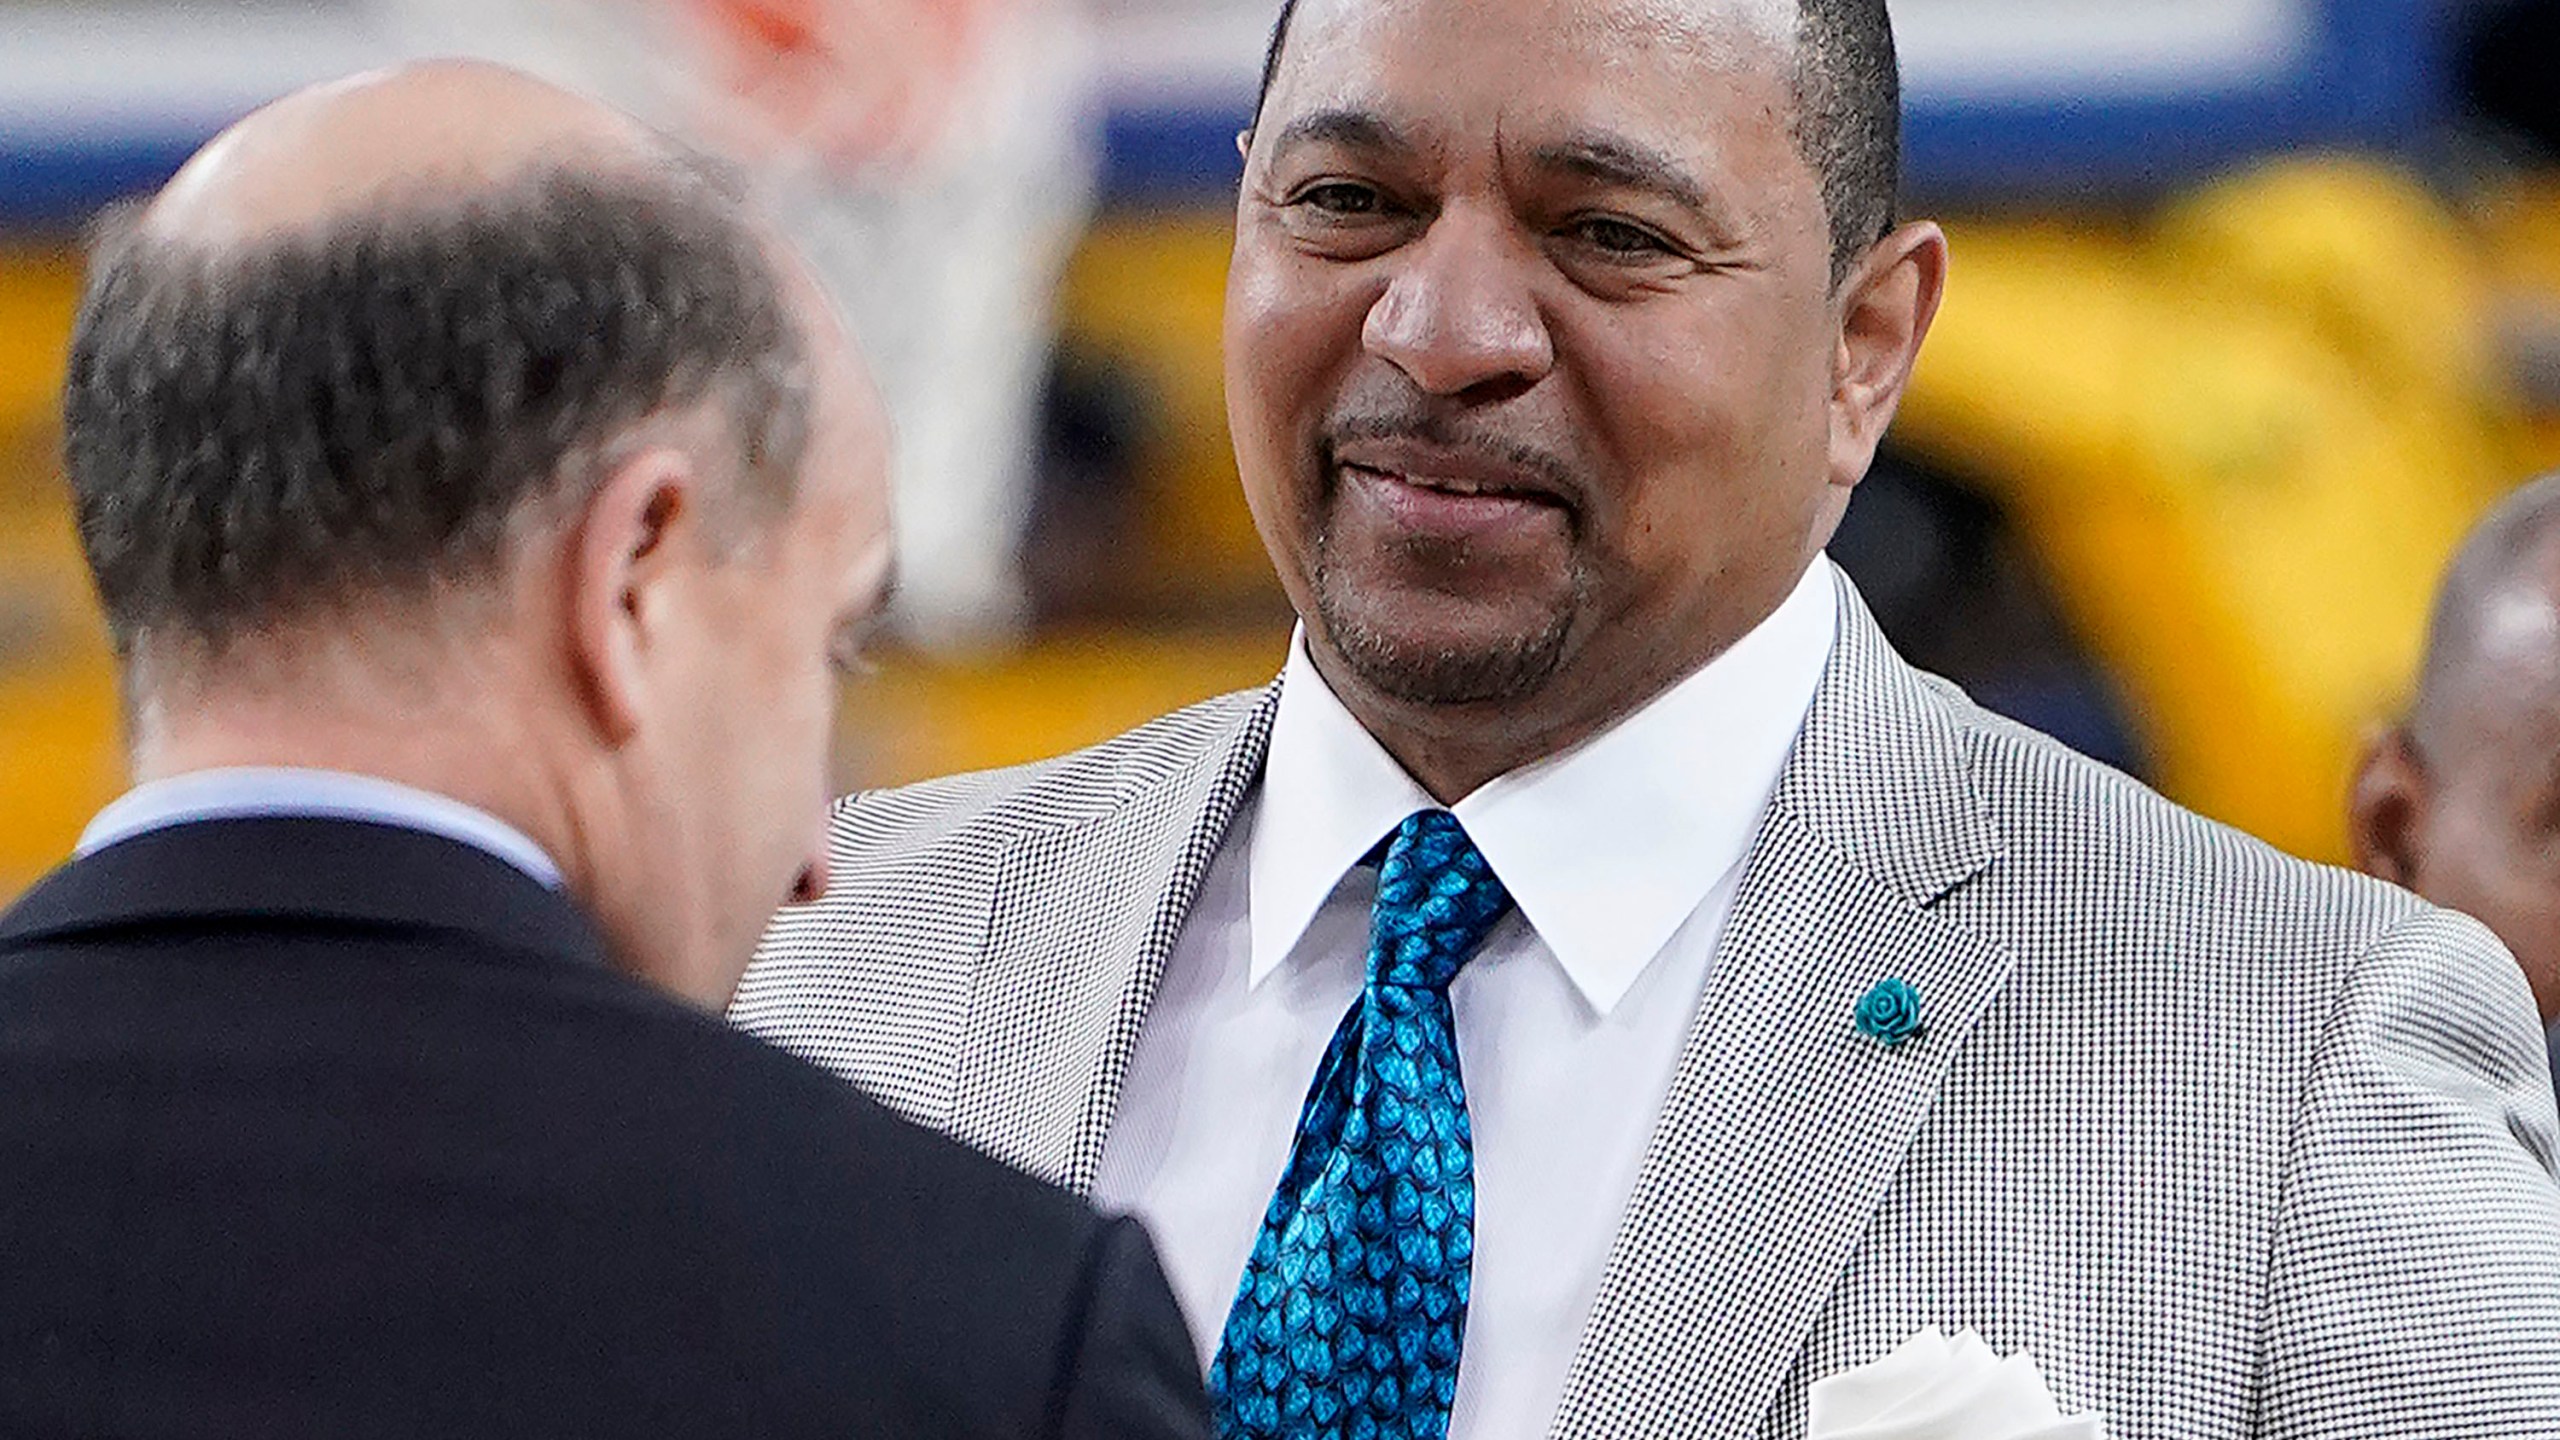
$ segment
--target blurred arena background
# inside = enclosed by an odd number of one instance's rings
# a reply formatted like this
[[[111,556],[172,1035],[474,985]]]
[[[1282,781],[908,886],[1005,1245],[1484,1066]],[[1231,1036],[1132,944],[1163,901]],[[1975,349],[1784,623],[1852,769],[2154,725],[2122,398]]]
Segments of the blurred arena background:
[[[2464,527],[2504,490],[2560,458],[2560,4],[2445,0],[1895,0],[1906,60],[1910,204],[1947,219],[1956,250],[1951,294],[1886,461],[1860,493],[1836,549],[1907,652],[2000,708],[2291,850],[2338,859],[2342,789],[2360,732],[2400,703],[2435,573]],[[114,685],[59,491],[53,402],[89,218],[159,180],[220,123],[297,84],[407,55],[469,52],[515,61],[602,94],[746,163],[813,250],[879,363],[899,423],[908,589],[879,673],[853,691],[842,748],[846,784],[878,783],[1050,754],[1275,671],[1289,623],[1237,492],[1223,427],[1216,344],[1235,150],[1275,0],[0,0],[0,897],[40,875],[122,783]]]

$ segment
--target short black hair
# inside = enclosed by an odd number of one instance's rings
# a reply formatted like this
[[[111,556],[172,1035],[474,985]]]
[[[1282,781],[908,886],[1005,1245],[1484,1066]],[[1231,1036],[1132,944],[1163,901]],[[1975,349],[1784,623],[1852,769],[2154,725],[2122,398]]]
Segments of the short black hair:
[[[80,537],[119,655],[147,636],[184,640],[215,656],[240,637],[333,608],[381,598],[415,598],[496,575],[524,518],[577,493],[645,419],[719,403],[740,447],[742,503],[788,504],[806,436],[804,343],[761,243],[706,179],[637,166],[627,176],[543,170],[464,200],[428,196],[221,255],[128,225],[98,245],[74,328],[63,404],[65,459]]]
[[[1901,161],[1901,99],[1897,55],[1886,0],[1799,0],[1793,126],[1799,150],[1820,180],[1832,241],[1832,272],[1835,285],[1896,223]],[[1283,0],[1266,50],[1255,112],[1257,120],[1275,79],[1298,0]]]

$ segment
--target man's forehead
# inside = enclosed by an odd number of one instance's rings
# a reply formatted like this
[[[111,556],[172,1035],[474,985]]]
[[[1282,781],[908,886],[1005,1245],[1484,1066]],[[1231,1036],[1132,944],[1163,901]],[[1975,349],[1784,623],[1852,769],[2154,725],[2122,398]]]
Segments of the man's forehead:
[[[1282,164],[1310,140],[1440,163],[1492,149],[1508,164],[1656,193],[1693,211],[1723,242],[1794,224],[1821,209],[1819,187],[1794,136],[1794,39],[1775,45],[1759,27],[1775,3],[1793,17],[1792,0],[1307,0],[1256,126],[1256,150]]]
[[[1793,55],[1799,32],[1799,0],[1523,0],[1298,0],[1274,79],[1287,75],[1300,55],[1348,41],[1376,45],[1414,36],[1471,35],[1491,42],[1491,48],[1516,50],[1524,66],[1550,59],[1559,48],[1580,51],[1596,58],[1667,47],[1733,60]]]
[[[1677,149],[1737,121],[1752,125],[1762,111],[1791,113],[1794,72],[1794,0],[1309,0],[1292,24],[1256,129],[1283,135],[1300,116],[1329,111],[1376,115],[1428,144],[1496,130],[1516,140],[1514,129],[1626,129]]]
[[[1700,46],[1747,44],[1792,54],[1799,32],[1798,0],[1617,0],[1613,3],[1594,3],[1558,7],[1559,18],[1568,29],[1632,43],[1673,39]]]

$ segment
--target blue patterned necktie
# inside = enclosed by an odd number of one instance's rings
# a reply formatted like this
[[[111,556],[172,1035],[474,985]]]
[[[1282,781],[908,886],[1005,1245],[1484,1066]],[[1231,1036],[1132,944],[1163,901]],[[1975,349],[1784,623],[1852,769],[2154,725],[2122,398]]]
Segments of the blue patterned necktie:
[[[1512,901],[1453,814],[1424,810],[1404,820],[1387,845],[1372,922],[1364,990],[1336,1030],[1307,1095],[1288,1166],[1267,1211],[1211,1368],[1209,1384],[1226,1440],[1443,1439],[1455,1394],[1469,1292],[1474,1225],[1472,1142],[1448,986]]]

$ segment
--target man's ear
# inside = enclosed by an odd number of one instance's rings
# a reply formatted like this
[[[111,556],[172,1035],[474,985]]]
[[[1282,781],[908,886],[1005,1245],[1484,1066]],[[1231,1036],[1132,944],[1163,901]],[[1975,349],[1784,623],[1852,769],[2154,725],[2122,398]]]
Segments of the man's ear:
[[[612,745],[627,743],[637,731],[645,711],[651,665],[664,641],[671,585],[679,576],[699,522],[700,495],[692,459],[681,450],[653,445],[615,462],[591,492],[571,529],[567,576],[572,668],[597,728]]]
[[[1949,253],[1944,235],[1934,221],[1906,224],[1876,244],[1843,281],[1839,293],[1840,329],[1831,402],[1831,471],[1834,484],[1851,487],[1866,473],[1906,391],[1919,352],[1944,295]]]
[[[2403,725],[2377,727],[2367,737],[2349,794],[2349,846],[2356,867],[2365,873],[2412,890],[2419,886],[2421,857],[2416,839],[2428,795],[2428,778]]]

